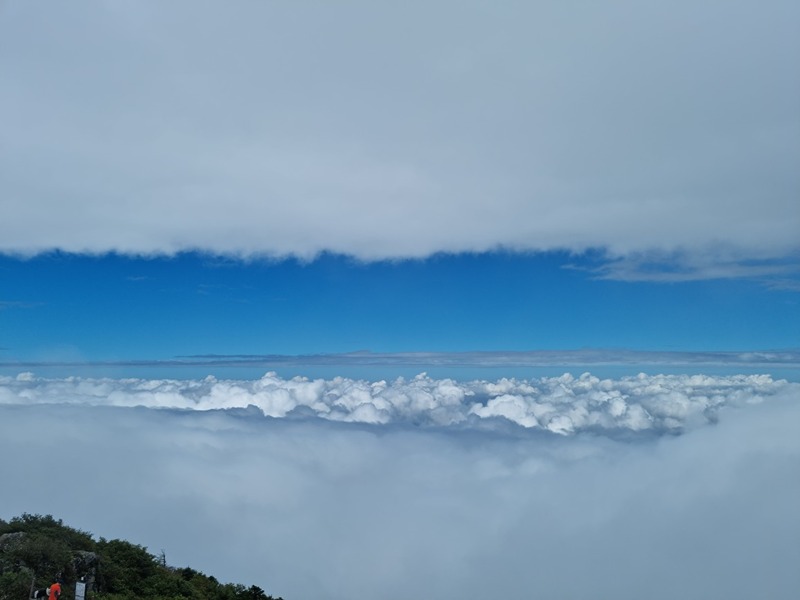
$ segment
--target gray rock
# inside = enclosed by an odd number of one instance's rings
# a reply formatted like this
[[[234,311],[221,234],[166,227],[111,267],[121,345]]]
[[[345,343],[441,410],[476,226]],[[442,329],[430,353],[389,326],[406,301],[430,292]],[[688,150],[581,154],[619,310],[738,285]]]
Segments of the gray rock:
[[[25,536],[25,532],[14,532],[0,535],[0,552],[10,551],[18,547],[22,540]]]

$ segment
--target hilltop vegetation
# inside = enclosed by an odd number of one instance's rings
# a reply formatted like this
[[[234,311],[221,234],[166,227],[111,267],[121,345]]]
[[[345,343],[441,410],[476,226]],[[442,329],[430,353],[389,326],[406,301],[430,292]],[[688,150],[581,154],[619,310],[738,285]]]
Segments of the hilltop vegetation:
[[[164,555],[156,556],[148,552],[146,548],[123,540],[94,539],[91,534],[65,525],[51,516],[23,514],[8,521],[0,520],[0,600],[26,600],[32,589],[47,588],[59,573],[64,582],[61,600],[75,600],[75,582],[82,581],[87,583],[87,600],[283,600],[268,595],[256,585],[246,586],[239,584],[222,584],[213,577],[188,567],[177,568],[167,565]]]

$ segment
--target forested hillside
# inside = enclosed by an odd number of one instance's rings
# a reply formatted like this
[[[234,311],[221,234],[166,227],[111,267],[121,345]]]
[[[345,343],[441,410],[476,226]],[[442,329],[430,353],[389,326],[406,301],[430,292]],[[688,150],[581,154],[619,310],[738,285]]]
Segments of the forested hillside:
[[[8,521],[0,520],[0,600],[26,600],[34,589],[47,588],[58,576],[64,580],[61,600],[75,600],[76,581],[86,582],[86,600],[283,600],[266,594],[260,587],[218,582],[215,578],[187,567],[177,568],[167,565],[164,555],[156,556],[148,552],[146,548],[124,540],[100,538],[96,541],[91,534],[65,525],[51,516],[23,514]]]

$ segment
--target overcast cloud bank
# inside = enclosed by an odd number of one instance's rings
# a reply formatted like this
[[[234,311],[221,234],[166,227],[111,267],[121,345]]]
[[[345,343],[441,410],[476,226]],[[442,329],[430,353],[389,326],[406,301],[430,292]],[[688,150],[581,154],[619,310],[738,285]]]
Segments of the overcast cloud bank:
[[[368,381],[337,377],[331,380],[296,377],[286,380],[271,372],[256,380],[219,380],[211,375],[201,380],[98,379],[73,377],[62,379],[41,379],[24,372],[15,377],[0,377],[0,404],[21,405],[46,404],[71,404],[200,410],[253,409],[266,416],[276,418],[319,418],[334,421],[380,425],[406,425],[459,428],[487,428],[500,422],[567,435],[582,431],[629,432],[679,432],[717,421],[724,410],[744,407],[774,396],[799,395],[800,384],[774,379],[767,375],[708,376],[704,375],[641,375],[614,380],[602,379],[586,373],[577,378],[570,374],[528,380],[508,379],[461,382],[450,379],[432,379],[423,373],[411,379]]]
[[[796,274],[800,145],[800,44],[794,25],[800,18],[797,2],[671,2],[667,6],[621,1],[575,6],[545,3],[434,2],[326,4],[143,2],[122,6],[97,1],[40,8],[35,3],[13,0],[0,4],[0,111],[11,116],[0,139],[1,207],[0,252],[36,253],[56,248],[71,252],[171,253],[196,249],[225,254],[312,257],[325,250],[366,259],[424,257],[439,252],[599,248],[611,260],[599,273],[607,278],[664,280]]]

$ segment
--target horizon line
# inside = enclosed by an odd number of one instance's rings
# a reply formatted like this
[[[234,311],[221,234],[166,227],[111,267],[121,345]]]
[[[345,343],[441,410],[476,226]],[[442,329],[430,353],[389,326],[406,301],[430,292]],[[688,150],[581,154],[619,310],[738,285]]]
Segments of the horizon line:
[[[225,366],[236,367],[281,365],[306,366],[380,366],[483,367],[537,367],[599,365],[723,365],[800,367],[800,349],[749,350],[733,351],[671,351],[587,348],[574,350],[488,351],[466,351],[444,352],[439,351],[377,352],[366,350],[339,353],[285,354],[203,354],[181,355],[165,359],[77,360],[0,360],[0,368],[27,367],[118,367],[125,366],[136,367]]]

